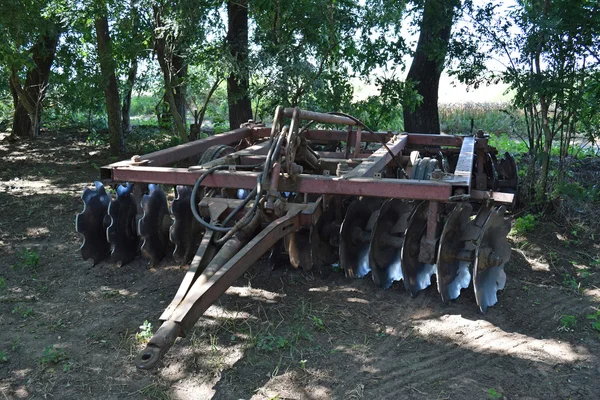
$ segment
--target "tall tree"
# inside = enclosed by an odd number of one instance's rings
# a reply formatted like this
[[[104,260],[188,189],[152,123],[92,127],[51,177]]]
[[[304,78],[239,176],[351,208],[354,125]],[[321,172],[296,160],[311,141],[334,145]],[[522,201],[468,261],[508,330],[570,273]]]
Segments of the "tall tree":
[[[229,118],[231,129],[239,128],[241,124],[252,118],[252,112],[249,94],[248,44],[248,0],[227,0],[228,22],[228,31],[226,40],[228,45],[231,58],[234,60],[234,65],[230,74],[227,80],[228,98]]]
[[[181,74],[183,70],[187,71],[187,65],[183,52],[182,39],[185,34],[180,27],[184,25],[187,19],[182,17],[184,10],[181,9],[171,10],[166,3],[156,4],[153,5],[154,31],[154,47],[163,77],[165,90],[164,98],[169,107],[170,114],[173,118],[178,136],[181,142],[188,142],[188,136],[185,118],[185,96],[182,104],[181,93],[185,93],[184,88],[186,84],[185,80]],[[179,18],[172,16],[170,13],[179,14]]]
[[[100,64],[100,68],[104,82],[103,82],[107,114],[108,118],[109,138],[110,147],[112,151],[121,153],[125,151],[123,133],[121,123],[121,117],[120,100],[117,80],[115,72],[115,64],[110,36],[106,4],[102,3],[98,8],[94,19],[98,49],[98,55]]]
[[[456,9],[460,4],[460,0],[424,0],[419,38],[412,63],[406,79],[407,83],[412,86],[420,100],[414,108],[404,107],[403,111],[404,119],[404,130],[408,132],[423,133],[440,133],[438,109],[438,97],[439,81],[443,70],[451,34],[451,30]]]
[[[61,33],[63,29],[55,12],[49,6],[49,1],[43,0],[32,0],[25,2],[21,1],[7,2],[3,3],[0,19],[0,60],[7,75],[9,87],[13,98],[14,111],[13,116],[13,139],[18,136],[25,137],[34,137],[38,134],[43,102],[45,97],[52,66]]]
[[[32,65],[27,70],[24,85],[21,80],[18,66],[11,65],[10,87],[13,97],[14,111],[12,136],[27,137],[35,138],[39,132],[43,101],[45,96],[52,64],[56,53],[60,32],[58,25],[52,23],[48,30],[40,35],[37,42],[30,49]]]

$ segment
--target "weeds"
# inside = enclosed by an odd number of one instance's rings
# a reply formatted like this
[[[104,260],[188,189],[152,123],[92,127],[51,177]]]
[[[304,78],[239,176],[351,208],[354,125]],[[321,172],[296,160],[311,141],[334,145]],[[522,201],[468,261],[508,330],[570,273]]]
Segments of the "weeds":
[[[488,393],[489,398],[494,399],[499,399],[503,397],[503,396],[501,393],[497,392],[495,388],[490,388],[487,393]]]
[[[8,358],[6,351],[0,351],[0,363],[7,363],[9,359]]]
[[[68,359],[66,353],[63,349],[59,348],[55,348],[52,346],[46,346],[43,351],[43,353],[38,363],[43,367],[50,364],[57,364]]]
[[[574,315],[562,315],[560,319],[560,322],[562,330],[571,331],[573,330],[577,323],[576,318]]]
[[[39,265],[40,257],[38,253],[34,250],[24,248],[19,256],[19,262],[12,266],[13,270],[26,269],[31,269],[35,268]]]
[[[581,290],[581,283],[577,282],[576,278],[566,273],[564,274],[563,275],[563,285],[573,291],[579,293]]]
[[[16,337],[12,339],[11,344],[11,350],[14,352],[18,350],[21,346],[21,339],[18,337]]]
[[[587,315],[586,318],[591,321],[591,325],[594,330],[598,332],[600,332],[600,310],[599,310],[595,312],[597,313]]]
[[[33,308],[24,306],[22,305],[15,305],[15,306],[12,311],[13,314],[17,314],[21,316],[24,319],[33,315],[34,311],[33,312]]]
[[[136,333],[135,337],[137,342],[140,344],[144,344],[146,343],[152,338],[153,334],[152,329],[152,325],[149,321],[145,320],[143,324],[139,327],[140,331],[140,332]]]
[[[153,383],[147,386],[146,386],[139,390],[139,393],[143,395],[146,399],[157,400],[170,400],[171,398],[168,393],[166,388],[162,385],[157,383]]]
[[[513,232],[519,235],[523,235],[534,231],[538,224],[537,217],[532,214],[528,214],[521,217],[517,218],[514,223]]]

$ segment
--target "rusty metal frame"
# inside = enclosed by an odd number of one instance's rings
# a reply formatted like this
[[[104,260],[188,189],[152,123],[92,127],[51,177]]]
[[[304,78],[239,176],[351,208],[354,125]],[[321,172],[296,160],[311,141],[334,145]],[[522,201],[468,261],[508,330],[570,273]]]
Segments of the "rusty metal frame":
[[[304,111],[297,108],[277,108],[273,128],[249,124],[239,129],[108,165],[101,169],[101,178],[111,181],[195,186],[194,193],[200,185],[210,188],[256,189],[258,180],[267,194],[252,207],[237,199],[208,197],[201,201],[199,207],[204,217],[209,216],[212,223],[225,214],[249,215],[249,223],[236,224],[228,234],[221,238],[214,225],[208,225],[197,252],[174,298],[161,316],[162,325],[136,360],[137,368],[148,369],[156,365],[178,336],[185,336],[204,312],[272,246],[286,235],[316,224],[330,196],[360,196],[429,201],[426,232],[422,238],[420,260],[429,263],[435,262],[436,245],[441,225],[440,216],[444,203],[473,200],[484,203],[513,204],[514,194],[482,190],[479,174],[483,172],[483,154],[490,149],[486,137],[380,132],[364,131],[354,119],[345,116]],[[431,180],[387,179],[386,173],[401,174],[409,162],[408,153],[416,148],[428,155],[440,153],[458,155],[457,167],[452,175],[437,169],[431,173]],[[304,164],[313,173],[303,173],[302,167],[291,169],[297,148],[285,146],[306,146],[306,141],[295,135],[300,133],[307,140],[316,143],[346,142],[346,150],[342,152],[310,151],[311,161]],[[198,166],[182,167],[214,145],[232,145],[238,150],[225,157]],[[278,153],[283,139],[273,142],[276,125],[285,133],[288,128],[283,126],[283,118],[292,118],[293,123],[284,145],[286,158],[270,159],[274,147]],[[310,120],[320,123],[346,125],[347,129],[311,129],[300,131],[295,127],[299,119]],[[304,203],[281,201],[280,192],[304,193]],[[368,144],[375,142],[386,143],[376,150],[368,151]],[[270,166],[257,169],[251,164],[264,164],[268,157]],[[310,194],[319,195],[317,201],[308,201]],[[250,207],[257,212],[244,214]],[[259,201],[266,201],[258,208]],[[475,168],[475,153],[478,157]]]

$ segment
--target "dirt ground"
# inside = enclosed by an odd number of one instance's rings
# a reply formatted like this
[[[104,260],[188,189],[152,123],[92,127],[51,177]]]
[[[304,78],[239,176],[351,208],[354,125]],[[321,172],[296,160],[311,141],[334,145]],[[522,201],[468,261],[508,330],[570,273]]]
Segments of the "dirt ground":
[[[499,303],[483,315],[478,312],[472,289],[464,291],[457,301],[444,306],[433,285],[413,300],[399,283],[383,292],[368,279],[350,280],[336,270],[324,275],[293,270],[287,265],[271,270],[264,261],[256,264],[211,308],[186,338],[178,339],[158,369],[150,372],[137,371],[132,362],[150,328],[139,328],[147,320],[156,331],[159,316],[176,291],[185,270],[166,258],[157,269],[149,269],[142,257],[120,268],[105,262],[93,267],[79,257],[80,236],[74,231],[75,214],[82,210],[81,192],[98,177],[98,167],[112,160],[106,154],[73,135],[50,133],[32,143],[12,144],[0,140],[0,399],[43,398],[66,399],[548,399],[597,399],[600,392],[600,332],[592,327],[600,302],[600,232],[585,225],[543,222],[529,236],[511,236],[514,251],[506,269],[508,277],[506,289],[499,294]]]

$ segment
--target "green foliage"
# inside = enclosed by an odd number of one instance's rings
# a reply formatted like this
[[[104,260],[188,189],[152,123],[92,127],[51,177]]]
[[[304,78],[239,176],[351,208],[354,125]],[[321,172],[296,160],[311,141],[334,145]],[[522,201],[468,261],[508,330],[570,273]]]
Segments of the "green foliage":
[[[38,253],[35,250],[31,249],[24,248],[20,254],[18,263],[13,265],[13,270],[24,269],[31,269],[35,268],[39,265],[40,257]]]
[[[506,133],[498,135],[491,135],[489,139],[489,144],[494,147],[498,149],[499,153],[503,154],[503,153],[507,152],[511,153],[515,157],[517,161],[521,158],[520,156],[528,152],[528,148],[526,143],[519,138],[511,137]]]
[[[1,352],[0,350],[0,363],[5,363],[9,361],[8,356],[6,352],[7,351],[2,350]]]
[[[571,330],[575,327],[577,323],[576,318],[574,315],[563,315],[560,317],[560,321],[561,327],[567,330]]]
[[[5,291],[7,290],[8,286],[6,279],[4,277],[0,277],[0,292]]]
[[[575,292],[580,292],[581,288],[581,286],[580,282],[578,282],[576,278],[566,273],[564,274],[563,275],[563,285],[571,290]]]
[[[312,316],[312,318],[311,318],[314,325],[315,326],[320,330],[324,330],[325,329],[325,325],[322,319],[316,316]]]
[[[21,316],[24,319],[33,315],[34,313],[33,308],[22,305],[15,305],[12,311],[13,314],[17,314]]]
[[[554,187],[552,198],[567,197],[580,202],[596,202],[600,201],[600,185],[594,185],[588,188],[583,187],[579,182],[558,182]]]
[[[517,235],[522,235],[533,232],[536,228],[538,224],[538,221],[535,215],[531,214],[527,214],[523,216],[518,218],[514,222],[513,229],[514,233],[519,234]]]
[[[493,134],[491,139],[500,135],[504,135],[508,136],[524,130],[523,121],[523,113],[518,110],[513,109],[511,105],[506,103],[457,103],[455,104],[440,104],[439,109],[440,126],[442,132],[450,134],[467,134],[471,133],[471,120],[473,120],[473,135],[480,129],[487,133]]]
[[[595,331],[600,332],[600,310],[599,310],[595,312],[597,313],[587,315],[586,318],[591,321],[591,326]]]
[[[39,360],[39,364],[43,367],[52,364],[57,364],[68,359],[68,357],[64,349],[60,348],[56,348],[50,344],[44,348],[42,355]]]
[[[140,332],[136,333],[135,337],[137,342],[141,344],[147,343],[152,337],[153,336],[152,325],[149,321],[145,320],[143,324],[139,327],[140,331]]]
[[[500,393],[494,388],[490,388],[487,393],[490,399],[499,399],[503,397],[504,396]]]

